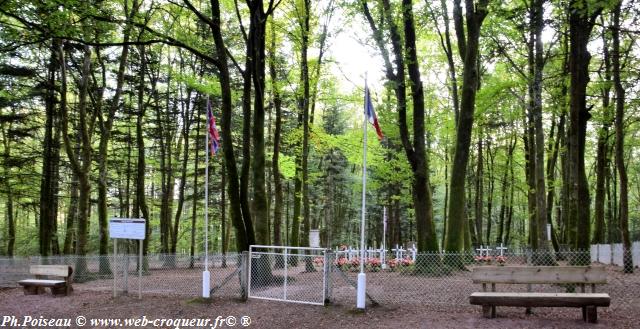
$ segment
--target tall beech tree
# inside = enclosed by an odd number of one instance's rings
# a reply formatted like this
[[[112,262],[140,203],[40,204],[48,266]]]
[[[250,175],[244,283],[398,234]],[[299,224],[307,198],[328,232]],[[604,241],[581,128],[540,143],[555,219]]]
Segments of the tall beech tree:
[[[625,96],[625,90],[622,84],[621,71],[620,21],[622,2],[621,0],[615,4],[613,11],[612,38],[612,62],[613,78],[616,97],[615,126],[615,160],[620,182],[619,219],[622,236],[623,250],[623,267],[625,273],[633,273],[633,262],[629,232],[629,217],[628,194],[628,179],[624,156],[624,139],[625,135],[624,128]]]
[[[591,117],[590,111],[592,107],[586,105],[586,92],[589,79],[589,63],[591,59],[591,55],[587,49],[588,42],[596,20],[602,11],[604,3],[594,3],[583,0],[572,0],[568,2],[569,22],[570,54],[569,59],[570,86],[569,127],[567,138],[568,144],[569,171],[568,178],[570,188],[569,195],[568,223],[570,232],[569,237],[573,247],[582,250],[589,250],[591,225],[590,220],[590,207],[584,206],[590,204],[590,193],[585,168],[585,147],[587,122]]]
[[[465,174],[469,158],[469,150],[474,119],[476,93],[478,88],[479,79],[478,68],[478,58],[480,31],[482,24],[488,13],[489,0],[465,0],[465,15],[463,19],[461,0],[455,0],[453,9],[454,23],[457,39],[459,53],[463,61],[463,75],[460,110],[456,131],[456,142],[451,176],[448,218],[446,230],[447,234],[444,249],[448,251],[462,251],[466,226],[465,199]]]
[[[392,6],[388,0],[383,0],[381,10],[382,14],[377,24],[366,1],[362,1],[363,12],[385,63],[385,73],[395,93],[401,142],[412,170],[412,196],[415,209],[417,235],[418,239],[417,247],[422,252],[439,250],[433,219],[433,210],[431,188],[429,181],[428,162],[426,147],[424,119],[425,115],[424,94],[423,87],[420,76],[416,45],[416,40],[412,1],[404,0],[401,6],[402,25],[404,33],[404,41],[395,19]],[[407,101],[406,93],[407,83],[410,85],[413,104],[413,144],[410,139],[410,134],[407,122]],[[391,38],[391,52],[393,56],[393,64],[383,36],[387,33]],[[409,72],[409,81],[407,82],[405,70]],[[388,31],[380,30],[387,27]]]
[[[79,193],[78,204],[76,255],[86,255],[88,246],[88,235],[90,212],[90,197],[91,189],[90,174],[93,151],[91,145],[91,135],[95,121],[95,116],[90,117],[87,110],[87,101],[89,90],[89,83],[91,67],[91,47],[87,45],[81,46],[82,62],[78,87],[79,91],[78,99],[78,120],[77,129],[80,136],[79,154],[75,153],[70,139],[69,128],[70,121],[68,112],[67,95],[67,63],[65,53],[65,43],[60,43],[58,50],[61,83],[60,94],[60,103],[62,134],[64,145],[71,167],[79,182]],[[86,258],[79,257],[75,271],[77,275],[87,273]]]
[[[60,120],[60,113],[56,109],[56,74],[59,70],[59,48],[61,43],[61,39],[51,39],[49,62],[47,68],[47,86],[45,96],[45,112],[46,118],[43,145],[42,177],[40,187],[40,203],[39,231],[40,253],[43,256],[49,256],[51,251],[52,235],[56,233],[53,229],[57,220],[58,210],[57,192],[59,179],[60,143],[60,125],[58,124]],[[65,254],[71,251],[66,248],[64,248]],[[11,201],[7,206],[13,206]],[[11,247],[10,255],[14,252]],[[10,224],[9,229],[14,228]],[[11,214],[8,219],[11,219]]]
[[[183,0],[184,4],[197,16],[200,21],[210,28],[214,43],[215,55],[209,56],[185,44],[169,40],[164,40],[188,50],[204,60],[214,65],[217,69],[217,76],[219,80],[221,95],[221,128],[222,150],[227,176],[227,192],[229,199],[231,220],[236,233],[236,246],[239,251],[248,250],[250,245],[255,244],[255,235],[252,221],[243,216],[241,208],[240,181],[234,151],[232,128],[233,104],[232,98],[231,77],[229,66],[229,54],[221,29],[222,19],[220,11],[220,4],[218,0],[211,0],[211,15],[207,16],[187,0]]]

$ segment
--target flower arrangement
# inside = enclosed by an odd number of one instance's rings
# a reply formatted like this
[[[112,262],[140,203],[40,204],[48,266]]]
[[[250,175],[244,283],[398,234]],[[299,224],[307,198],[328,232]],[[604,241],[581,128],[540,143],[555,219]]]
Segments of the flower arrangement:
[[[324,258],[322,257],[315,257],[313,260],[313,264],[316,266],[323,266],[324,262]]]
[[[492,257],[488,255],[486,256],[478,255],[480,256],[475,256],[474,259],[477,262],[483,264],[481,263],[485,263],[490,264],[493,259]]]
[[[401,259],[401,265],[404,266],[409,266],[414,265],[415,262],[411,258],[407,257],[403,257],[405,258]]]
[[[410,257],[403,257],[405,258],[390,259],[386,259],[387,271],[403,271],[411,268],[415,265],[415,261]],[[350,260],[346,257],[339,257],[334,260],[333,264],[341,270],[343,271],[358,272],[360,269],[360,257],[354,257]],[[382,260],[378,257],[369,257],[364,260],[365,270],[369,272],[378,272],[382,270]],[[314,259],[314,264],[321,265],[324,260],[320,257]]]
[[[339,257],[341,258],[337,258],[334,262],[334,266],[335,265],[341,269],[343,271],[347,271],[350,265],[348,259],[345,257]]]
[[[334,260],[334,265],[338,267],[343,271],[359,272],[360,268],[360,257],[354,257],[350,260],[345,257],[341,257]],[[375,272],[380,271],[382,267],[381,268],[382,263],[380,259],[376,257],[365,258],[364,266],[365,265],[365,270]]]
[[[390,271],[402,271],[408,269],[409,269],[415,265],[415,261],[409,257],[405,257],[403,258],[399,258],[391,259],[387,260],[387,266]]]
[[[380,259],[376,257],[371,257],[373,258],[368,258],[366,261],[366,267],[368,271],[378,272],[381,268],[381,261]]]
[[[506,257],[504,256],[496,256],[496,261],[500,266],[504,266],[506,262]]]

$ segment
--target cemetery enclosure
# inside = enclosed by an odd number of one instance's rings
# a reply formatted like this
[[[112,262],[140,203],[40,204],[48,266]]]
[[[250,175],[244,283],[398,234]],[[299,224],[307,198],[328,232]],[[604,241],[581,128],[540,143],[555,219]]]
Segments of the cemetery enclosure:
[[[387,262],[395,265],[384,270],[373,258],[367,262],[367,293],[379,304],[386,307],[403,307],[409,305],[424,305],[473,308],[468,303],[469,295],[481,288],[471,283],[471,272],[467,270],[449,270],[433,255],[418,254],[415,262],[396,260]],[[148,255],[144,261],[149,265],[142,278],[142,299],[157,296],[192,298],[201,296],[201,282],[204,260],[202,256],[194,259],[186,255]],[[640,312],[640,273],[623,274],[621,267],[607,265],[607,284],[597,288],[599,292],[608,293],[612,299],[610,311],[604,310],[603,315],[607,312]],[[224,258],[220,255],[210,255],[209,267],[211,277],[212,297],[233,300],[242,297],[243,289],[239,281],[243,273],[242,260],[247,256],[233,254],[226,256],[226,267],[222,267]],[[355,284],[359,266],[353,261],[349,262],[347,257],[331,253],[329,280],[331,303],[348,307],[355,307]],[[28,265],[42,263],[75,265],[78,260],[75,256],[43,259],[38,257],[6,259],[0,260],[0,282],[5,287],[16,287],[16,281],[28,277]],[[323,262],[315,256],[311,264],[316,271],[308,271],[308,263],[303,260],[288,265],[291,288],[302,294],[321,292]],[[89,273],[76,275],[74,287],[77,291],[89,291],[111,293],[113,286],[112,274],[99,274],[100,257],[86,257]],[[125,289],[123,271],[126,258],[108,257],[109,265],[118,273],[117,288],[119,296]],[[130,256],[128,268],[128,291],[131,296],[137,296],[138,279],[135,256]],[[523,253],[505,253],[505,265],[526,265],[533,256]],[[558,265],[568,264],[571,260],[589,259],[589,253],[556,253]],[[278,285],[283,283],[277,280],[256,288],[255,292],[281,293]],[[545,285],[533,285],[533,291],[546,292],[565,292],[565,287]],[[474,260],[473,255],[457,255],[466,258],[467,269],[477,266],[487,266],[487,262]],[[283,270],[270,267],[272,271],[264,270],[255,274],[280,276]],[[514,291],[526,291],[526,285],[508,288]],[[423,274],[415,274],[416,266],[426,269]],[[495,258],[490,265],[497,265]]]
[[[622,244],[598,244],[596,245],[591,245],[590,251],[591,255],[591,261],[600,263],[605,264],[610,264],[619,266],[623,266],[623,255],[624,251]],[[637,241],[632,244],[631,252],[632,254],[633,264],[637,265],[640,264],[640,241]]]

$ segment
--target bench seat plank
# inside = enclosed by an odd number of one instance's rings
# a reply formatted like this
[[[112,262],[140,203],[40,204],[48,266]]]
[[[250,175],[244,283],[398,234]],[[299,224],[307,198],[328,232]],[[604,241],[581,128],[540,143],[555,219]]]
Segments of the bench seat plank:
[[[605,307],[610,305],[610,296],[605,293],[524,293],[502,292],[474,292],[469,298],[471,304],[476,305],[506,306],[527,307],[572,307],[595,306],[601,306]]]
[[[18,282],[20,285],[25,286],[33,286],[31,285],[46,287],[54,287],[63,286],[67,283],[66,282],[62,280],[54,280],[34,279],[29,279],[25,280],[22,280]]]
[[[605,268],[601,266],[565,266],[561,267],[555,266],[479,266],[473,269],[472,278],[473,283],[518,284],[605,284],[607,274]]]

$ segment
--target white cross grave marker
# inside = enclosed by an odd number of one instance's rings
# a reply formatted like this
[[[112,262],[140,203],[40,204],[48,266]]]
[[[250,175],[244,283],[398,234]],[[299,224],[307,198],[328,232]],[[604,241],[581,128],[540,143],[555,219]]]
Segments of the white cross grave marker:
[[[417,250],[415,246],[415,244],[408,250],[411,252],[411,256],[413,261],[416,261]]]
[[[396,259],[399,259],[403,258],[403,253],[408,250],[404,249],[401,245],[400,247],[396,246],[396,248],[391,250],[395,252]]]
[[[487,248],[484,248],[482,244],[479,249],[475,249],[480,252],[480,256],[484,256],[485,251],[486,252],[486,256],[487,256],[491,255],[488,253],[493,249],[488,248],[488,245]]]
[[[504,251],[508,249],[509,248],[503,247],[503,245],[501,242],[500,247],[496,247],[497,251],[498,249],[500,253],[500,256],[504,256]]]

